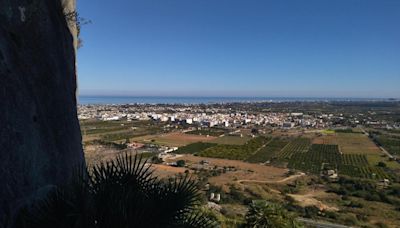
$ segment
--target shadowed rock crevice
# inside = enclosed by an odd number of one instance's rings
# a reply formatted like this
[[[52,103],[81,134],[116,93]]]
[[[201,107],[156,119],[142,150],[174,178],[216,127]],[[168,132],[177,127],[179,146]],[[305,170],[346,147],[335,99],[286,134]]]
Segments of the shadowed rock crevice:
[[[74,167],[84,162],[79,123],[77,118],[76,97],[76,83],[74,27],[66,21],[64,14],[74,10],[75,4],[73,0],[58,1],[54,0],[0,0],[0,148],[0,224],[19,207],[46,193],[51,186],[62,184],[69,178]]]

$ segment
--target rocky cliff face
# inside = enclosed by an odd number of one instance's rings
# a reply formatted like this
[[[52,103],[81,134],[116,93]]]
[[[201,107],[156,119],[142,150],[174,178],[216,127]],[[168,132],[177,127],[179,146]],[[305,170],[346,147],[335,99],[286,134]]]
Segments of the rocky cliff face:
[[[65,18],[65,12],[72,12],[75,7],[75,0],[0,0],[0,172],[0,225],[21,206],[46,193],[52,186],[64,183],[70,176],[74,166],[84,162],[79,124],[77,117],[76,99],[75,42],[74,35],[76,31],[73,23],[68,23]]]

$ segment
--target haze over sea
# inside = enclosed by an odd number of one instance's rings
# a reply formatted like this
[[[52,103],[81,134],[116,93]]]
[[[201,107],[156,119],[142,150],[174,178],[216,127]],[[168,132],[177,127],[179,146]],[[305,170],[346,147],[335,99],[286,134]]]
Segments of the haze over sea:
[[[379,100],[386,100],[384,99],[362,98],[325,98],[291,97],[205,97],[175,96],[78,96],[78,103],[82,105],[95,104],[132,104],[136,103],[143,104],[205,104],[222,103],[245,102],[272,102],[295,101],[356,101]]]

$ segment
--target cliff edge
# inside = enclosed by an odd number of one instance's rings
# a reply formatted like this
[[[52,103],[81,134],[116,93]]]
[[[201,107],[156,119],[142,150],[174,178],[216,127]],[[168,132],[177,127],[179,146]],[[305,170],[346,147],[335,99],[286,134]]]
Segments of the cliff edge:
[[[84,159],[81,142],[80,126],[77,118],[76,95],[76,71],[75,67],[76,29],[73,23],[69,23],[65,16],[66,12],[72,12],[75,8],[75,0],[0,0],[0,173],[0,224],[10,224],[9,220],[18,208],[42,196],[55,185],[62,184],[69,178],[74,167],[83,163]]]

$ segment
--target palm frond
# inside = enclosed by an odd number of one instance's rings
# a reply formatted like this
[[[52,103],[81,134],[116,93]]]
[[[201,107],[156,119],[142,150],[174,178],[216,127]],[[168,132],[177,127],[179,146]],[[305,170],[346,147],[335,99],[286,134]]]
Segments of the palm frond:
[[[212,220],[206,216],[205,215],[205,214],[199,211],[196,210],[184,215],[180,218],[176,219],[176,223],[175,223],[170,227],[199,228],[213,228],[219,227],[217,222]]]
[[[188,176],[174,179],[167,182],[160,180],[153,176],[153,170],[141,156],[136,155],[124,154],[111,161],[103,162],[93,166],[90,170],[86,167],[82,167],[75,172],[74,177],[68,185],[57,188],[49,194],[47,198],[37,203],[31,208],[21,212],[20,227],[88,227],[103,228],[114,227],[118,228],[135,227],[214,227],[212,222],[203,215],[196,213],[195,208],[199,201],[199,194],[197,188],[197,183]]]

